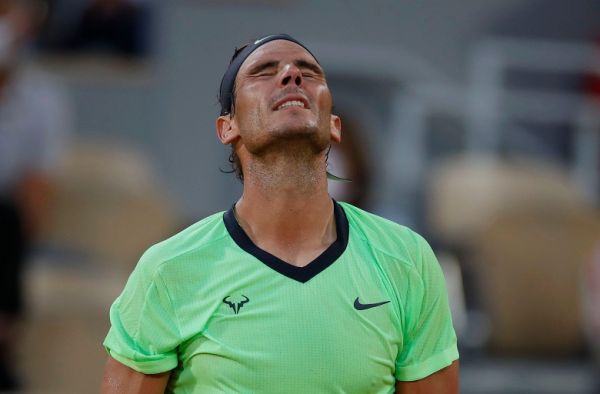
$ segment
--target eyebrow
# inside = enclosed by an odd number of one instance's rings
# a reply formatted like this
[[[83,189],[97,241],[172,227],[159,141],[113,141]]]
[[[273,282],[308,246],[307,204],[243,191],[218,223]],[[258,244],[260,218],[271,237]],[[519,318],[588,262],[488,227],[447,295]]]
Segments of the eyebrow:
[[[302,59],[294,60],[294,64],[299,68],[303,68],[308,69],[316,73],[316,74],[323,75],[324,73],[320,66],[312,62]],[[259,73],[265,70],[279,66],[279,61],[266,61],[253,66],[248,72],[249,75],[254,75]]]

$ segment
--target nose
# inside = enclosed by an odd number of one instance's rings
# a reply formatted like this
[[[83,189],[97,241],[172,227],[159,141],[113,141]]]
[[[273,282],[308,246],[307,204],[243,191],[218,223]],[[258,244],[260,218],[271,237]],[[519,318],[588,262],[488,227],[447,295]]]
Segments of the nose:
[[[302,76],[301,70],[297,66],[293,65],[287,65],[284,69],[281,75],[280,80],[280,85],[283,87],[294,84],[297,86],[301,86],[303,81]]]

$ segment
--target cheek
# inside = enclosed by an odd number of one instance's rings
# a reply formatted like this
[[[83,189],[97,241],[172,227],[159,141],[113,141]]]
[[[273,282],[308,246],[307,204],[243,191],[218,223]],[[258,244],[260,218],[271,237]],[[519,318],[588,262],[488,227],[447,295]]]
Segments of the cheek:
[[[323,91],[318,95],[319,117],[325,119],[329,122],[330,117],[332,110],[332,101],[331,96],[328,89],[323,89]]]
[[[236,120],[239,131],[242,137],[246,136],[247,137],[255,134],[264,128],[263,120],[265,116],[264,113],[264,105],[257,94],[245,93],[237,103],[236,114]]]
[[[332,97],[328,87],[321,87],[317,93],[318,100],[319,104],[319,108],[320,112],[326,112],[330,115],[332,108]]]
[[[246,114],[246,126],[249,132],[252,132],[260,129],[262,124],[262,115],[260,110],[258,106],[253,107],[249,108]]]
[[[259,104],[258,98],[256,94],[250,88],[246,88],[242,91],[236,92],[236,115],[238,118],[240,123],[246,123],[256,116],[258,110]]]

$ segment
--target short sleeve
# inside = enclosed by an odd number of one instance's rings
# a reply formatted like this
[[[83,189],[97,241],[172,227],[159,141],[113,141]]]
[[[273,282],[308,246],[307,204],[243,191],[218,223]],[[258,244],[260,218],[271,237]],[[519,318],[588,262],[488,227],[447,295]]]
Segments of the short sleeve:
[[[178,324],[169,294],[158,270],[151,270],[142,257],[140,262],[128,280],[123,291],[110,308],[110,315],[111,327],[104,342],[104,346],[112,358],[139,372],[153,374],[169,371],[177,366],[177,347],[180,342],[180,336]]]
[[[422,237],[417,236],[417,246],[414,254],[415,262],[415,271],[410,280],[405,307],[404,325],[402,329],[403,343],[396,360],[396,367],[395,376],[398,381],[412,381],[422,379],[448,366],[458,358],[457,341],[452,322],[445,281],[441,268],[430,246]]]

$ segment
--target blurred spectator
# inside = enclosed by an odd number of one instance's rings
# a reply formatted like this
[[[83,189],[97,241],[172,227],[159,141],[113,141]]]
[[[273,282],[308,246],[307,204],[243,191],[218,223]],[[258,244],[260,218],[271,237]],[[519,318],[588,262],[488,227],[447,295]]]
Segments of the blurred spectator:
[[[72,49],[79,50],[88,50],[105,51],[113,54],[125,56],[139,56],[145,53],[144,39],[146,35],[144,19],[144,11],[142,6],[129,0],[92,0],[85,9],[71,40]]]
[[[43,16],[37,2],[22,0],[3,0],[0,4],[0,236],[2,240],[0,251],[0,391],[17,388],[17,381],[11,369],[13,364],[11,358],[16,342],[16,324],[23,311],[22,273],[29,246],[43,222],[52,186],[49,174],[59,157],[68,122],[64,101],[54,85],[44,76],[25,68],[26,48],[33,34],[39,26]]]
[[[600,104],[600,69],[596,69],[594,73],[590,73],[586,75],[585,82],[585,88],[586,92],[596,103]],[[595,41],[596,48],[600,53],[600,36]],[[600,67],[600,64],[595,66]]]

